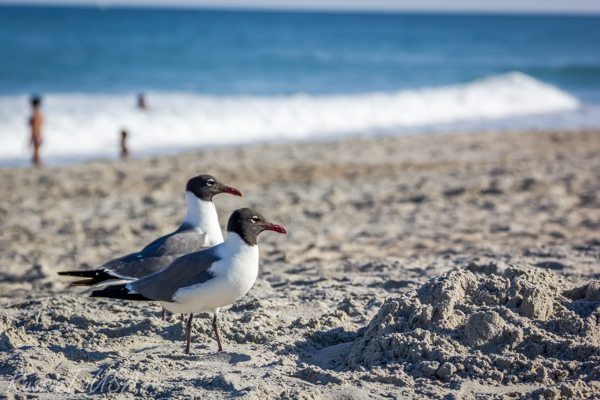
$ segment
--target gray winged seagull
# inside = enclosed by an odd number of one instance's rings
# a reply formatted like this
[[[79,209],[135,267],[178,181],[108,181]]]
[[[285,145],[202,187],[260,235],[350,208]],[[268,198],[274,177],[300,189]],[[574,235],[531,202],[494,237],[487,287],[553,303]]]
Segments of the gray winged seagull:
[[[78,271],[64,271],[57,273],[61,275],[82,277],[89,278],[72,282],[70,286],[102,286],[115,284],[124,281],[132,281],[154,273],[163,269],[178,257],[223,243],[223,236],[219,223],[215,205],[212,200],[215,195],[225,193],[242,196],[239,190],[225,185],[212,175],[199,175],[189,180],[186,185],[185,194],[187,206],[187,213],[184,221],[176,231],[155,240],[138,252],[119,257],[101,265],[96,270]],[[163,321],[165,318],[165,310],[163,309]]]
[[[148,300],[160,302],[163,307],[175,313],[188,313],[186,354],[190,353],[192,321],[193,314],[212,310],[214,314],[212,325],[218,345],[218,351],[223,351],[217,328],[217,317],[220,308],[231,304],[240,299],[252,288],[258,275],[259,253],[257,237],[262,231],[269,230],[285,234],[286,230],[281,226],[267,221],[260,213],[248,208],[243,208],[234,211],[228,221],[226,241],[214,247],[183,256],[175,260],[163,270],[127,284],[109,286],[101,290],[93,291],[90,297],[103,297],[133,300]]]

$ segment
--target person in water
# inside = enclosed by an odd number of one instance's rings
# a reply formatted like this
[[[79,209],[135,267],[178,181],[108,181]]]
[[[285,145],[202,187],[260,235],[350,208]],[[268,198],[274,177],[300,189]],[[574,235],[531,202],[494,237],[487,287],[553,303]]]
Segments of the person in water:
[[[41,128],[43,123],[43,116],[40,110],[41,100],[39,96],[33,96],[31,102],[33,109],[33,113],[29,121],[29,124],[31,128],[31,132],[30,145],[32,145],[34,150],[33,158],[33,162],[35,166],[40,166],[42,165],[40,153],[40,149],[43,141],[42,138]]]
[[[145,97],[143,93],[140,93],[138,96],[138,108],[142,110],[149,110],[149,108],[147,104],[146,105]]]
[[[126,130],[123,129],[121,132],[121,158],[124,160],[128,158],[129,154],[129,152],[126,143],[126,139],[128,134]]]

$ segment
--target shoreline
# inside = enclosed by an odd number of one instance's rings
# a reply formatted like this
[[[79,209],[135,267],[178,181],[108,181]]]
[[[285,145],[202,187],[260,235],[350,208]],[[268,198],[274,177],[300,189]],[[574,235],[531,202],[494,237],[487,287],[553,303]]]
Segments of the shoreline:
[[[600,130],[413,135],[224,148],[119,161],[98,161],[62,167],[0,169],[0,305],[0,363],[4,372],[0,386],[13,382],[11,394],[40,395],[51,399],[80,397],[84,393],[100,397],[113,391],[98,384],[105,376],[119,384],[115,398],[154,396],[219,398],[228,397],[304,399],[471,396],[473,391],[498,399],[505,395],[585,398],[600,392],[596,367],[600,357],[599,326],[594,322],[600,306],[600,238]],[[222,227],[233,209],[251,207],[287,229],[290,235],[264,235],[259,240],[261,257],[259,278],[248,295],[221,313],[225,353],[217,354],[208,318],[202,315],[195,321],[191,356],[183,356],[184,325],[174,316],[163,322],[155,305],[88,299],[86,290],[68,287],[68,280],[55,275],[59,270],[95,268],[100,263],[135,250],[177,227],[185,215],[183,188],[189,177],[207,172],[244,193],[243,199],[222,195],[214,198]],[[410,315],[414,325],[390,324]],[[486,327],[474,336],[471,325]]]
[[[555,113],[553,118],[543,122],[540,118],[553,116],[537,115],[514,116],[507,119],[468,121],[442,123],[431,125],[375,129],[364,131],[358,131],[331,133],[322,133],[318,135],[310,135],[305,137],[285,138],[266,137],[236,144],[230,142],[192,145],[187,148],[183,146],[173,146],[149,148],[138,151],[133,146],[130,159],[142,159],[151,157],[170,156],[179,156],[190,152],[209,151],[216,151],[229,148],[242,148],[258,146],[292,146],[305,143],[320,143],[341,142],[364,139],[379,139],[418,136],[461,135],[479,134],[483,133],[494,134],[528,132],[553,132],[598,131],[600,127],[595,119],[588,116],[596,114],[590,108],[599,106],[595,104],[585,104],[586,115],[575,127],[569,117],[571,112],[567,111]],[[109,152],[103,151],[94,155],[66,155],[43,157],[48,168],[55,168],[104,161],[120,161],[120,144],[115,140],[114,149]],[[32,166],[29,156],[0,160],[0,170],[5,169],[26,168]]]
[[[258,147],[265,147],[294,146],[303,144],[314,145],[362,140],[406,137],[417,136],[458,135],[489,133],[513,133],[524,132],[520,129],[482,130],[465,131],[459,130],[432,130],[414,131],[408,128],[399,133],[385,131],[381,132],[361,133],[342,135],[326,135],[301,139],[283,139],[279,140],[269,139],[259,140],[248,143],[242,143],[237,145],[229,144],[214,144],[188,149],[180,148],[160,149],[151,149],[130,155],[129,160],[141,160],[159,157],[176,157],[194,153],[212,152],[224,150],[241,149]],[[71,156],[51,157],[51,162],[44,168],[60,168],[100,162],[124,162],[118,155],[120,150],[115,148],[115,156],[104,155],[90,156],[81,155]],[[0,161],[0,170],[11,169],[20,169],[33,167],[30,160],[20,158]],[[537,131],[550,132],[544,128],[539,130],[525,130],[528,131]],[[579,129],[567,129],[567,131],[579,131]],[[594,131],[598,129],[582,129],[586,131]],[[559,132],[565,130],[551,130]]]

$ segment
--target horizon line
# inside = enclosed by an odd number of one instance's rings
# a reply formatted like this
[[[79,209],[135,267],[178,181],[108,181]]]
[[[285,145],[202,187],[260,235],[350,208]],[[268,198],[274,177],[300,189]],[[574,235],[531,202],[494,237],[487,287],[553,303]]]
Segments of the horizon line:
[[[140,4],[135,2],[115,4],[108,2],[100,2],[93,4],[83,1],[58,1],[50,3],[37,1],[10,1],[0,0],[0,6],[19,7],[77,8],[95,9],[105,13],[113,9],[151,9],[214,11],[268,12],[330,13],[351,14],[363,13],[372,14],[428,14],[506,16],[540,16],[589,17],[600,17],[600,10],[559,10],[555,9],[543,10],[533,8],[529,9],[494,9],[472,8],[440,8],[418,7],[345,7],[325,6],[321,7],[292,5],[287,6],[263,5],[259,4],[251,5],[227,4],[204,4],[170,3]]]

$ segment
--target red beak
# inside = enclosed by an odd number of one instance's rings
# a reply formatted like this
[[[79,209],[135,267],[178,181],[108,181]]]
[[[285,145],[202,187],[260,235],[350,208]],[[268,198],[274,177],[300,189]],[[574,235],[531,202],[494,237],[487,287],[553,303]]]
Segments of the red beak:
[[[236,196],[243,197],[242,193],[238,190],[234,188],[228,186],[224,186],[218,189],[222,192],[231,194]]]
[[[284,234],[287,234],[287,231],[281,226],[276,224],[270,223],[272,224],[266,225],[263,227],[266,228],[264,229],[273,231]]]

